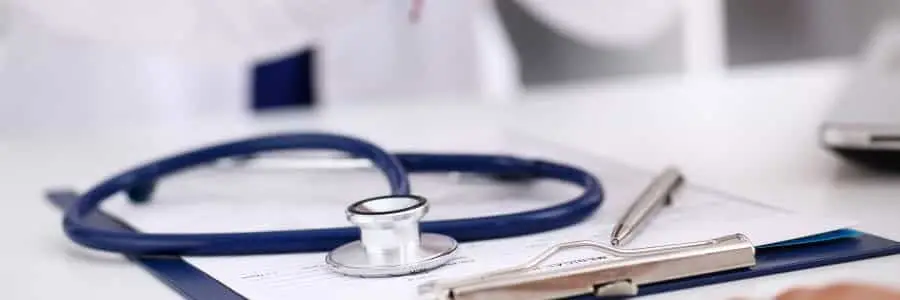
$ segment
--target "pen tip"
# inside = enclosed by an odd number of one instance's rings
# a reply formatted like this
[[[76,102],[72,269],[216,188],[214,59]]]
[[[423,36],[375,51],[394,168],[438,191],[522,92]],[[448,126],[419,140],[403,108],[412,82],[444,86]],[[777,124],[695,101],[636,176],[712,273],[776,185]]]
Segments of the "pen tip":
[[[610,243],[611,243],[612,246],[618,246],[620,242],[619,239],[613,238],[615,239],[612,239]]]

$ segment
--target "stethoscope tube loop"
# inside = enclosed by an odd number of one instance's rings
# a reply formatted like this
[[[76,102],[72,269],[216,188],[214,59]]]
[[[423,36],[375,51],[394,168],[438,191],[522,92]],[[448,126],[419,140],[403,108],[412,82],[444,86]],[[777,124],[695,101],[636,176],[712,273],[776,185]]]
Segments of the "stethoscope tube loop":
[[[206,164],[219,159],[237,156],[249,156],[265,151],[306,149],[315,150],[340,150],[356,157],[369,159],[386,176],[393,195],[409,195],[411,189],[407,172],[471,172],[506,176],[510,175],[531,178],[552,178],[579,185],[584,188],[583,193],[571,200],[545,208],[510,214],[475,218],[421,222],[421,231],[448,235],[460,241],[472,241],[522,235],[554,229],[574,224],[591,215],[602,204],[603,192],[599,181],[589,173],[574,167],[548,161],[524,159],[499,155],[461,154],[391,154],[372,144],[359,139],[338,135],[313,133],[271,135],[215,145],[163,159],[123,172],[104,181],[80,196],[77,201],[66,209],[63,224],[66,235],[78,244],[91,248],[133,255],[236,255],[272,253],[316,252],[327,251],[360,238],[359,229],[355,227],[240,233],[176,234],[136,233],[104,230],[91,226],[87,219],[98,210],[100,203],[117,193],[139,188],[152,192],[152,184],[163,177],[185,169]]]

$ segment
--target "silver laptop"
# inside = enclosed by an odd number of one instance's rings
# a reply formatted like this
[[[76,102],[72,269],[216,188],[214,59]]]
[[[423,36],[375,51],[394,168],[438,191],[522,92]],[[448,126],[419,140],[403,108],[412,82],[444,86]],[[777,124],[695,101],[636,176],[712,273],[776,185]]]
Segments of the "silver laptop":
[[[849,158],[880,166],[900,165],[900,22],[893,21],[879,27],[868,46],[862,53],[858,67],[850,77],[821,126],[820,140],[823,145]]]

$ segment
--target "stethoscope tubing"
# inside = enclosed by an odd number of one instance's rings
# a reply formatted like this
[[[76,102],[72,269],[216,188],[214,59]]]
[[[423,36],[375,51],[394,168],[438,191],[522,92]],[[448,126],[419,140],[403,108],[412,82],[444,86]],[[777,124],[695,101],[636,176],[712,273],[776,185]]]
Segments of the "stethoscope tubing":
[[[120,192],[125,192],[139,201],[149,201],[154,185],[160,178],[187,169],[230,157],[250,156],[265,151],[306,149],[311,150],[340,150],[356,157],[368,159],[384,174],[394,195],[410,194],[409,172],[470,172],[503,175],[520,175],[533,178],[553,178],[582,186],[584,190],[578,197],[546,208],[501,215],[462,219],[426,221],[420,224],[422,231],[444,234],[463,242],[516,236],[556,229],[577,223],[591,215],[600,205],[603,199],[603,191],[599,180],[586,171],[570,166],[548,161],[524,159],[504,155],[390,153],[364,140],[338,135],[319,133],[294,133],[264,136],[210,146],[160,160],[122,172],[104,181],[80,195],[77,201],[66,209],[63,222],[64,231],[71,240],[85,247],[131,255],[159,255],[204,256],[268,254],[328,251],[359,238],[359,228],[348,227],[258,232],[185,234],[124,232],[106,230],[90,226],[86,219],[97,210],[103,201]]]

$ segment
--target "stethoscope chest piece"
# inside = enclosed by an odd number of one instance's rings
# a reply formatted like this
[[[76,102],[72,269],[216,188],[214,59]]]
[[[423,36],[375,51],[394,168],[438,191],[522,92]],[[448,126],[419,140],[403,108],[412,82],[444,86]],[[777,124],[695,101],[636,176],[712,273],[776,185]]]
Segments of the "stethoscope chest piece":
[[[406,275],[431,270],[441,266],[453,259],[457,249],[457,241],[449,236],[430,233],[419,233],[419,220],[428,212],[428,201],[424,198],[412,195],[392,195],[365,199],[352,204],[347,210],[348,220],[360,228],[361,239],[336,248],[327,255],[326,262],[333,271],[346,275],[362,277],[382,277]]]

